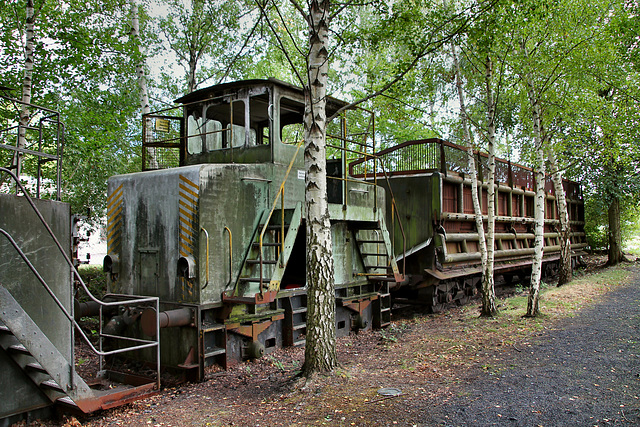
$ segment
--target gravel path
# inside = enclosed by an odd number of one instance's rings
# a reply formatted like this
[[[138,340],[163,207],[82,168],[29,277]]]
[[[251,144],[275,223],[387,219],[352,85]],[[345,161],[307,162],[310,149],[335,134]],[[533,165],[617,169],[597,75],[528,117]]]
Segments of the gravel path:
[[[503,368],[493,373],[475,371],[465,378],[463,384],[453,389],[453,396],[445,403],[431,408],[424,415],[424,425],[480,426],[489,425],[534,426],[583,426],[640,425],[640,275],[636,269],[633,282],[609,293],[602,301],[557,325],[552,331],[546,332],[533,346],[512,351],[502,358]]]

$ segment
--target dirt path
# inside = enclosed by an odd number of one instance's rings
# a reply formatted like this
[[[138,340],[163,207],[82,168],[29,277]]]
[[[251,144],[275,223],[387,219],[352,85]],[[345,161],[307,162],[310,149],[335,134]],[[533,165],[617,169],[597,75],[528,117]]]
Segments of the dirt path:
[[[563,426],[640,425],[640,279],[636,273],[634,281],[609,293],[603,300],[594,306],[581,311],[574,317],[563,320],[554,330],[545,334],[538,343],[519,352],[515,350],[501,355],[496,371],[488,373],[473,370],[464,379],[464,383],[451,390],[454,397],[444,404],[424,408],[423,425],[463,425]]]
[[[636,267],[631,275],[622,269],[587,277],[584,282],[557,289],[551,287],[542,302],[543,319],[521,319],[524,296],[500,301],[501,316],[493,320],[477,319],[478,303],[456,308],[435,316],[413,311],[395,314],[390,328],[353,335],[338,340],[338,353],[341,365],[335,374],[301,390],[294,378],[304,359],[303,348],[289,348],[237,366],[225,372],[212,372],[207,382],[166,388],[157,396],[81,420],[68,419],[67,426],[290,426],[294,425],[367,426],[485,426],[595,426],[640,424],[640,268]],[[384,397],[377,393],[383,387],[395,387],[402,393],[395,397]],[[568,311],[585,305],[589,307],[577,311],[575,317],[561,318]],[[50,426],[62,424],[47,422],[31,424]]]

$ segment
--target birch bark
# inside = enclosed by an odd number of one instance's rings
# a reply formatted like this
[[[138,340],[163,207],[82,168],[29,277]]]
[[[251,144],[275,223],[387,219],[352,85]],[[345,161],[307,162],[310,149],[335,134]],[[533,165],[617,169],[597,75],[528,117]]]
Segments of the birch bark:
[[[305,376],[309,377],[318,372],[332,371],[337,365],[337,358],[335,344],[335,295],[333,279],[334,275],[330,226],[326,188],[326,94],[328,74],[328,41],[330,0],[310,0],[307,18],[309,28],[308,81],[305,87],[305,112],[304,117],[305,161],[307,257],[307,277],[308,295],[307,332],[303,372]]]
[[[495,243],[495,194],[496,190],[495,179],[495,134],[496,130],[495,121],[496,106],[492,87],[493,69],[493,64],[491,58],[487,55],[485,63],[485,78],[486,92],[487,114],[488,123],[487,130],[487,144],[489,173],[488,182],[488,211],[486,244],[487,248],[487,261],[483,272],[482,287],[482,294],[483,302],[481,316],[493,316],[498,313],[495,304],[494,265]]]
[[[482,272],[482,283],[481,287],[482,297],[482,303],[481,316],[493,316],[498,312],[495,303],[495,287],[493,270],[494,262],[494,255],[495,217],[492,213],[494,203],[493,196],[495,169],[494,142],[495,138],[495,108],[491,86],[492,73],[490,60],[488,57],[486,81],[489,125],[489,142],[490,160],[488,204],[488,222],[487,233],[485,234],[478,187],[482,188],[482,182],[479,182],[474,157],[473,142],[469,126],[468,114],[462,84],[462,78],[455,46],[452,41],[451,49],[456,77],[456,85],[460,107],[460,114],[462,122],[464,135],[467,145],[467,160],[472,182],[471,189],[474,214],[479,240],[478,244],[481,256]]]
[[[541,134],[541,127],[540,108],[539,101],[535,93],[533,82],[530,76],[527,76],[526,81],[529,99],[532,109],[533,130],[534,136],[534,144],[536,152],[535,178],[536,190],[535,202],[534,251],[528,304],[526,316],[533,317],[539,315],[539,293],[542,268],[544,237],[544,226],[545,204],[546,199],[545,190],[545,162],[543,144],[543,140]]]
[[[561,256],[558,281],[557,287],[570,282],[572,278],[571,249],[569,215],[564,187],[562,183],[563,179],[562,174],[558,167],[557,161],[552,147],[547,147],[550,172],[554,184],[554,188],[558,210],[560,223],[560,236]]]
[[[130,0],[131,16],[131,36],[134,40],[135,44],[138,48],[139,58],[136,64],[136,72],[139,90],[139,99],[142,115],[150,113],[150,106],[147,82],[145,70],[145,54],[140,35],[140,31],[139,14],[138,10],[139,6],[137,0]],[[158,164],[156,150],[152,147],[146,147],[147,155],[149,159],[148,168],[153,169],[158,169]],[[151,138],[151,122],[148,118],[145,123],[143,138],[146,142],[150,142]],[[147,165],[142,166],[147,168]]]
[[[34,67],[34,45],[35,35],[34,31],[35,25],[36,13],[33,0],[27,0],[26,9],[26,21],[25,60],[21,99],[23,103],[27,104],[31,103],[32,91],[32,78]],[[26,128],[29,124],[30,120],[30,114],[28,106],[23,104],[21,107],[19,122],[18,141],[17,146],[20,150],[26,148]],[[20,177],[21,169],[21,161],[22,155],[19,151],[13,155],[12,166],[15,170],[16,176]]]

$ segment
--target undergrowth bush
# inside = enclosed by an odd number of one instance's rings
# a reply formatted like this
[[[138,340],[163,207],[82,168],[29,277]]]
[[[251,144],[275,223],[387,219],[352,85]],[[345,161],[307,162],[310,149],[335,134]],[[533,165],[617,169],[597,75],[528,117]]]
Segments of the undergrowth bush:
[[[78,270],[82,279],[87,286],[89,290],[96,298],[101,299],[105,295],[107,287],[107,278],[106,273],[103,272],[101,266],[89,265],[81,265]],[[86,294],[81,290],[77,293],[77,298],[81,301],[86,301],[88,298]]]

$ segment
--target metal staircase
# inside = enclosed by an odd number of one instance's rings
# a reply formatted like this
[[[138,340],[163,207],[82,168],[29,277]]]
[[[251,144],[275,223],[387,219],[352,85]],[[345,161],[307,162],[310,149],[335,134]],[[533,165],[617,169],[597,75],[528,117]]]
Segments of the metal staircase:
[[[67,398],[64,402],[75,405],[84,412],[91,412],[97,409],[93,392],[87,384],[76,374],[71,362],[66,359],[23,309],[6,288],[0,285],[0,341],[0,346],[33,382],[48,398],[53,404],[62,399]]]
[[[108,351],[97,350],[75,320],[72,310],[66,308],[9,232],[0,227],[0,235],[6,239],[46,293],[53,301],[59,312],[49,314],[53,317],[65,319],[71,326],[64,339],[69,339],[73,348],[74,328],[88,345],[100,358],[100,369],[102,370],[103,358],[108,355],[147,348],[155,348],[157,355],[157,371],[155,380],[121,373],[103,371],[106,380],[96,381],[95,385],[104,388],[106,381],[113,379],[118,385],[111,383],[103,390],[94,389],[75,373],[74,360],[69,360],[42,330],[6,287],[0,283],[0,351],[8,355],[11,363],[26,375],[25,381],[32,381],[52,403],[64,405],[86,413],[122,405],[150,394],[160,388],[159,340],[154,341],[104,334],[101,327],[99,336],[101,341],[105,338],[126,339],[133,345],[123,348]],[[72,262],[42,214],[15,175],[6,168],[0,168],[0,172],[6,173],[15,181],[16,185],[59,251],[78,282],[89,298],[103,307],[115,307],[130,304],[142,304],[153,305],[158,311],[159,301],[158,297],[118,296],[120,300],[109,302],[97,300],[89,291]],[[100,310],[99,324],[102,325],[102,310]]]
[[[353,231],[355,239],[361,258],[365,272],[357,275],[367,277],[369,281],[377,284],[378,299],[373,300],[373,313],[374,327],[381,328],[389,325],[391,314],[391,296],[389,290],[389,283],[403,281],[405,276],[400,272],[393,254],[392,245],[384,219],[380,218],[377,222],[362,222],[357,224]]]
[[[247,298],[255,298],[256,303],[264,303],[272,301],[279,290],[281,282],[302,222],[302,205],[299,201],[293,209],[281,209],[281,215],[273,215],[265,211],[261,217],[254,231],[251,243],[247,249],[244,261],[238,275],[233,293],[225,297],[225,301],[232,302],[240,297],[245,304]]]
[[[365,271],[366,272],[357,274],[366,277],[373,281],[382,282],[400,282],[404,280],[403,276],[400,272],[392,251],[392,246],[388,230],[382,218],[375,222],[360,222],[355,226],[354,231],[355,240],[359,250]]]
[[[148,394],[156,387],[154,382],[135,387],[122,386],[105,390],[94,390],[76,373],[72,361],[67,360],[63,355],[28,315],[7,289],[0,285],[0,347],[53,404],[58,404],[87,413],[119,406]]]

